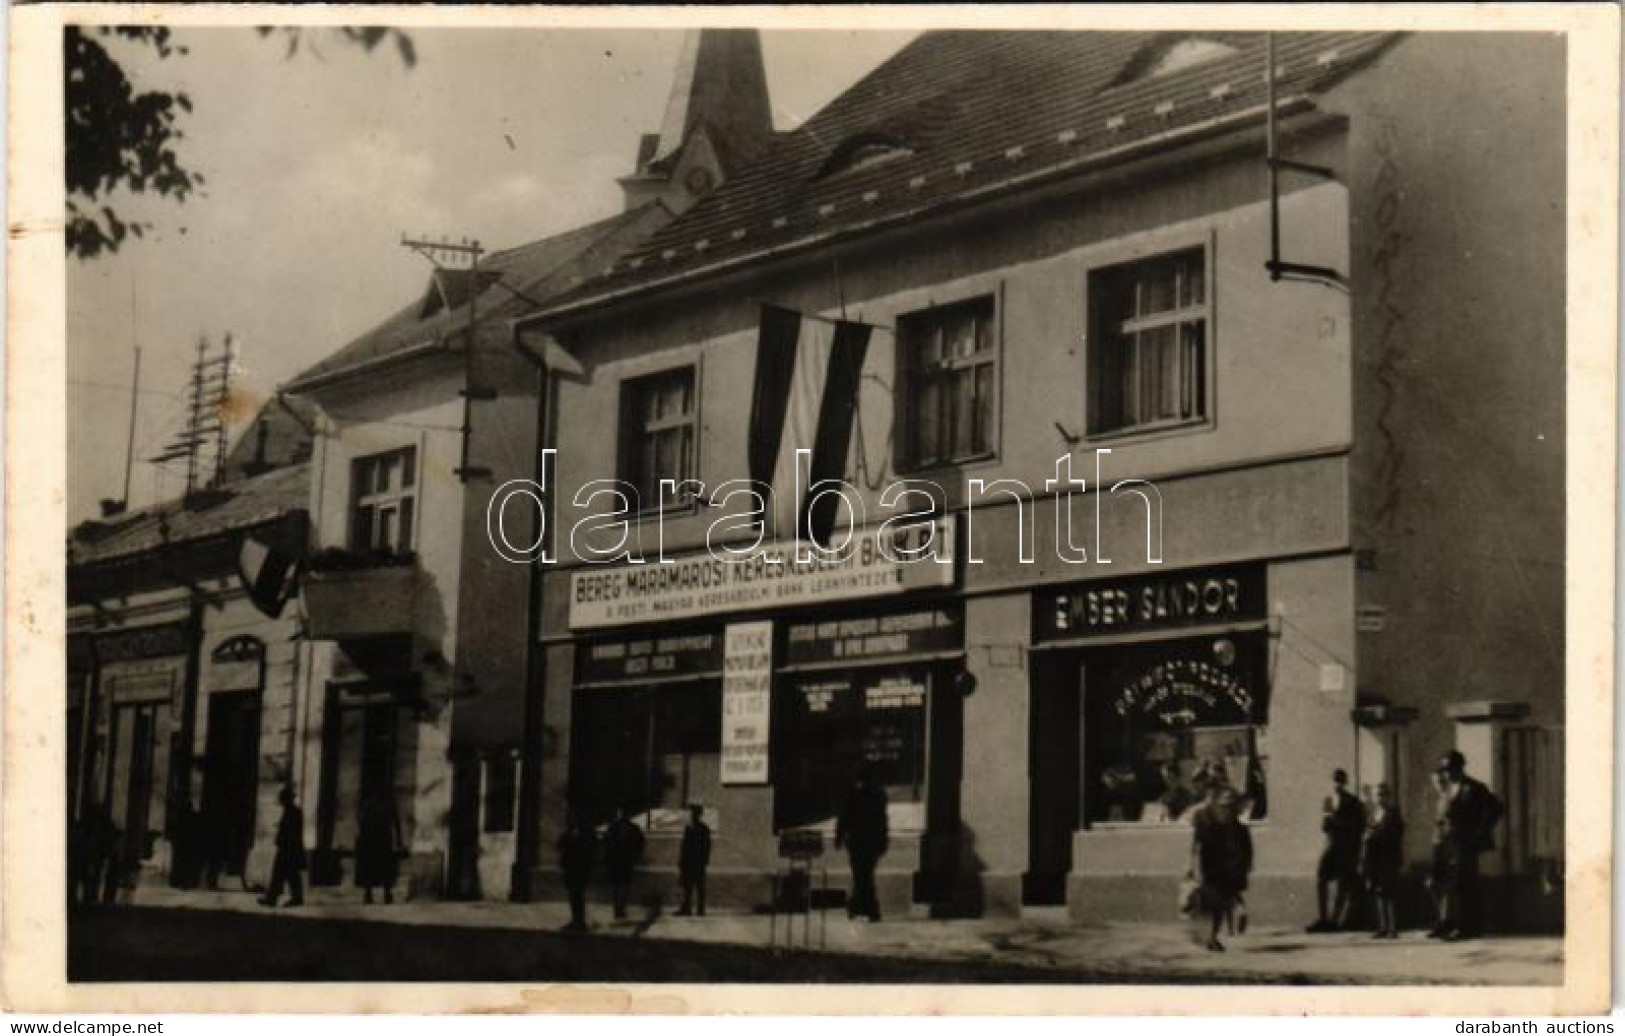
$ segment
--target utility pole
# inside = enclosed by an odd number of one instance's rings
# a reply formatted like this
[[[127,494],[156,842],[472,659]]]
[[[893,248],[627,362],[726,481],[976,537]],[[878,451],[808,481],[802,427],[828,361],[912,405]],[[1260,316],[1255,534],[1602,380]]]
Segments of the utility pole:
[[[465,238],[459,242],[403,237],[400,243],[428,260],[438,275],[448,272],[442,258],[466,259],[468,263],[467,310],[467,325],[464,352],[464,383],[459,392],[464,401],[461,429],[460,462],[454,473],[464,485],[472,478],[490,477],[491,472],[488,468],[470,466],[469,460],[472,425],[472,403],[475,399],[488,400],[496,398],[494,390],[476,388],[473,382],[473,360],[477,336],[477,298],[482,290],[480,260],[484,252],[478,241]],[[446,285],[443,280],[438,287],[444,296]]]

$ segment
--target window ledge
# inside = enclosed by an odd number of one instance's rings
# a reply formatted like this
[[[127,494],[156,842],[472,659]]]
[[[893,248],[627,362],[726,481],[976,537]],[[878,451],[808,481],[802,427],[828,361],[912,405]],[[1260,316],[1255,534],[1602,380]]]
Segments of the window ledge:
[[[667,519],[679,519],[692,517],[698,514],[700,509],[697,502],[691,502],[685,505],[667,507],[663,509],[647,508],[625,517],[627,523],[634,526],[660,523]]]
[[[936,461],[923,465],[903,464],[894,462],[893,466],[897,476],[910,478],[963,472],[967,470],[978,470],[996,466],[1000,459],[997,451],[989,453],[977,454],[963,459],[955,460]]]
[[[1216,426],[1211,418],[1201,418],[1140,425],[1123,429],[1088,433],[1085,437],[1085,443],[1116,443],[1128,441],[1146,441],[1179,435],[1210,431]]]

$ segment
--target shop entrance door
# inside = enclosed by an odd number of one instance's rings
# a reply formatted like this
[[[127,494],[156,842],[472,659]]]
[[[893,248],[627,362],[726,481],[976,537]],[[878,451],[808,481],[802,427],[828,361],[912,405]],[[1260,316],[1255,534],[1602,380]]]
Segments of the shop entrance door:
[[[110,812],[121,829],[120,863],[131,869],[151,857],[155,841],[161,832],[164,818],[164,788],[160,779],[162,757],[159,748],[159,708],[168,708],[165,703],[148,702],[117,705],[113,711],[108,798]]]
[[[202,808],[208,859],[217,874],[240,876],[254,840],[259,758],[261,704],[258,690],[210,694],[209,699]]]
[[[1024,880],[1024,902],[1035,905],[1065,903],[1066,877],[1072,869],[1072,838],[1079,825],[1082,733],[1081,726],[1084,667],[1078,654],[1039,655],[1032,666],[1029,757],[1030,801],[1029,818],[1029,868]]]
[[[318,852],[312,866],[312,884],[330,885],[342,882],[344,871],[342,860],[353,855],[358,829],[361,804],[369,798],[393,795],[399,709],[394,700],[380,697],[361,701],[340,701],[340,691],[334,687],[330,695],[323,749],[322,791],[318,815]]]

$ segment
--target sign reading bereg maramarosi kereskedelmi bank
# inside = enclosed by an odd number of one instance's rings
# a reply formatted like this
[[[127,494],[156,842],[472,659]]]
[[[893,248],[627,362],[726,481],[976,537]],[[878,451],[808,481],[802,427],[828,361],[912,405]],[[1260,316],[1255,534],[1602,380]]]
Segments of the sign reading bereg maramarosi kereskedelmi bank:
[[[953,515],[892,527],[879,525],[858,529],[851,549],[838,560],[816,558],[797,562],[793,545],[769,547],[742,561],[705,553],[685,555],[667,562],[589,566],[571,573],[569,627],[575,631],[875,597],[953,585],[955,572]],[[935,557],[912,561],[899,560],[926,546],[933,529]],[[880,549],[882,535],[891,539],[890,557]],[[837,531],[831,545],[840,545],[843,534]]]

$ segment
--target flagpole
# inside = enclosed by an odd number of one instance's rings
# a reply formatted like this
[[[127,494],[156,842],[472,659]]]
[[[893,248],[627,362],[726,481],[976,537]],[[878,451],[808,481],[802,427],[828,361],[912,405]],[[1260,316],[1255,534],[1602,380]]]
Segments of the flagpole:
[[[763,306],[770,306],[774,308],[796,312],[801,318],[834,325],[839,325],[843,323],[858,324],[889,333],[895,334],[895,330],[892,326],[872,323],[860,320],[847,320],[843,318],[833,318],[797,310],[793,307],[758,299],[751,299],[752,304]]]

